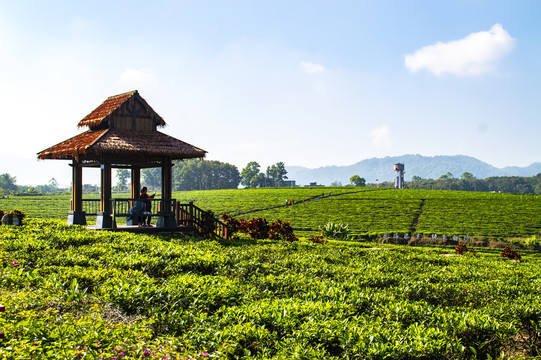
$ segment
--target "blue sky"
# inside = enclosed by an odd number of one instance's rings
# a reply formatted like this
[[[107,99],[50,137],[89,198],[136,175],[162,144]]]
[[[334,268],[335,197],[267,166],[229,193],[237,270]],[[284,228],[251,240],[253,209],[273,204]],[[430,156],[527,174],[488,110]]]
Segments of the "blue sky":
[[[364,159],[413,153],[427,156],[460,154],[473,156],[498,167],[512,165],[525,166],[541,160],[539,155],[541,72],[538,65],[541,54],[541,26],[537,20],[541,10],[540,1],[429,1],[194,1],[0,1],[0,99],[3,134],[0,144],[0,172],[17,176],[17,184],[43,184],[53,177],[66,186],[71,180],[67,161],[36,161],[36,153],[82,131],[75,124],[109,96],[136,89],[169,125],[162,131],[207,150],[209,159],[232,163],[241,169],[250,161],[258,161],[264,169],[275,162],[310,167],[352,164]],[[85,171],[85,182],[96,182],[97,175]]]

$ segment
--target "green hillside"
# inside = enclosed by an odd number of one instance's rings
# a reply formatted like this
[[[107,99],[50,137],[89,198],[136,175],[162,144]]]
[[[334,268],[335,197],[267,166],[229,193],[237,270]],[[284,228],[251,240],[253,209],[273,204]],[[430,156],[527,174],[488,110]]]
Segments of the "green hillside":
[[[497,238],[528,236],[541,233],[541,195],[521,195],[494,193],[468,192],[428,190],[356,188],[320,188],[308,189],[275,189],[231,190],[175,193],[175,197],[181,201],[193,201],[201,207],[212,209],[218,214],[225,212],[247,218],[261,216],[272,220],[279,219],[290,221],[293,227],[307,233],[314,233],[328,221],[348,223],[353,234],[358,235],[393,233],[423,234],[484,236]],[[285,199],[293,199],[295,204],[285,206]]]
[[[519,195],[499,193],[469,192],[430,190],[357,188],[350,187],[331,188],[315,188],[246,189],[176,192],[172,196],[182,203],[192,201],[201,208],[213,210],[217,216],[224,212],[242,218],[265,217],[271,220],[281,219],[290,222],[299,233],[309,235],[317,233],[319,227],[330,221],[348,223],[353,235],[358,236],[396,234],[413,236],[417,234],[444,236],[480,236],[496,238],[525,237],[541,233],[541,195]],[[65,219],[69,206],[69,195],[56,196],[14,197],[0,200],[0,209],[9,210],[17,207],[34,217]],[[292,205],[285,205],[286,199],[295,201]]]

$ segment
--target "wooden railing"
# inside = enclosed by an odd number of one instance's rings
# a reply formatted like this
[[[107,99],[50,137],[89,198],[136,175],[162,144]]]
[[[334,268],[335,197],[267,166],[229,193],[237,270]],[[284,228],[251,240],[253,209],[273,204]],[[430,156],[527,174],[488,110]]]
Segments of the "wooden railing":
[[[184,204],[179,203],[174,199],[167,200],[161,199],[145,199],[143,200],[151,202],[151,209],[150,213],[144,215],[155,216],[173,216],[176,226],[191,226],[197,228],[199,232],[204,233],[208,231],[209,235],[225,239],[229,239],[230,232],[226,224],[212,216],[209,216],[209,212],[203,210],[192,203]],[[131,215],[130,210],[136,200],[141,199],[125,198],[110,199],[113,219],[116,220],[117,217],[127,217]],[[100,208],[100,199],[83,199],[83,211],[86,211],[86,215],[96,215]]]
[[[85,212],[87,216],[96,216],[97,214],[100,210],[100,199],[83,199],[82,201],[83,207],[82,211],[84,211]],[[70,204],[70,208],[72,208],[71,203]]]
[[[127,217],[131,215],[130,210],[136,200],[140,200],[147,201],[152,205],[148,215],[153,216],[174,215],[176,200],[174,199],[167,200],[161,199],[145,199],[123,198],[113,198],[115,199],[110,199],[113,218],[120,217]],[[82,199],[83,206],[83,210],[86,214],[86,216],[96,216],[100,209],[101,208],[100,199]]]
[[[225,239],[229,239],[230,233],[227,225],[213,216],[209,217],[209,213],[201,209],[192,203],[185,204],[177,203],[177,206],[175,214],[175,220],[178,226],[194,226],[198,228],[198,230],[203,232],[208,231],[212,235]]]
[[[120,217],[127,217],[133,215],[130,211],[136,200],[138,200],[150,203],[150,211],[146,210],[149,213],[145,213],[145,215],[156,216],[162,216],[173,215],[174,213],[176,201],[175,199],[143,199],[121,198],[117,198],[115,199],[111,199],[112,205],[112,214],[113,218]]]

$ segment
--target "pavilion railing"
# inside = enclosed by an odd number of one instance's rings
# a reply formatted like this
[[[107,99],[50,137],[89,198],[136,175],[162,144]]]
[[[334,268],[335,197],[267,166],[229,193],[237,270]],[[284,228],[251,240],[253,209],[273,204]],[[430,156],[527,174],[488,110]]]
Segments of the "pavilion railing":
[[[142,200],[150,204],[150,210],[145,210],[151,213],[148,215],[169,215],[173,214],[176,202],[176,199],[144,199],[122,198],[117,198],[109,200],[112,202],[112,214],[114,217],[123,216],[131,216],[130,210],[133,206],[136,200]]]
[[[210,235],[225,239],[230,239],[230,232],[226,224],[215,218],[213,214],[198,207],[192,202],[182,204],[173,199],[166,200],[162,199],[144,199],[144,201],[149,201],[151,205],[151,210],[148,215],[153,216],[173,216],[176,226],[186,226],[195,227],[201,233],[209,232]],[[110,199],[113,219],[120,217],[127,217],[131,215],[130,211],[135,201],[142,199],[124,198]],[[96,216],[100,209],[100,199],[83,199],[83,211],[85,211],[87,216]]]
[[[87,216],[97,216],[97,214],[100,210],[100,199],[83,199],[82,201],[83,207],[82,211],[84,211],[85,212]]]
[[[176,201],[175,199],[166,200],[162,199],[143,199],[151,204],[150,215],[165,215],[174,213]],[[131,216],[130,210],[136,200],[140,200],[142,199],[124,198],[113,198],[115,199],[110,199],[112,212],[112,216]],[[82,199],[83,209],[87,216],[97,216],[97,214],[101,208],[101,199]]]
[[[177,203],[175,215],[175,220],[178,226],[194,226],[201,232],[209,232],[213,235],[225,239],[229,239],[230,233],[226,224],[216,218],[210,213],[201,209],[192,203],[185,204]]]

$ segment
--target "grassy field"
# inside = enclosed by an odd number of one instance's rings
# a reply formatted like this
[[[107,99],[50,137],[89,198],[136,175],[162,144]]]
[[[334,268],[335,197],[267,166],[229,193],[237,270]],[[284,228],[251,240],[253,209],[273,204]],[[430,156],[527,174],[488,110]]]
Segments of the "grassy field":
[[[0,343],[0,358],[7,359],[202,359],[206,358],[249,359],[466,359],[524,358],[541,355],[541,254],[522,250],[522,260],[518,262],[500,256],[500,250],[484,248],[456,255],[453,247],[416,247],[333,241],[318,245],[305,240],[292,243],[278,241],[241,239],[226,241],[199,240],[178,235],[159,235],[153,236],[90,231],[81,227],[62,225],[66,221],[29,219],[23,227],[0,226],[0,303],[6,306],[6,313],[0,313],[0,329],[7,335]]]
[[[249,218],[261,216],[273,220],[280,219],[291,222],[292,226],[302,235],[313,235],[328,221],[348,223],[353,235],[362,236],[381,236],[385,234],[423,234],[428,237],[435,233],[440,239],[444,234],[449,237],[453,235],[502,239],[517,237],[528,237],[541,234],[541,196],[491,193],[429,190],[355,188],[331,188],[244,189],[230,190],[176,192],[172,196],[180,202],[194,201],[196,205],[204,209],[212,209],[217,216],[224,212],[240,217]],[[69,208],[69,195],[54,195],[52,196],[15,197],[0,200],[0,209],[7,210],[18,208],[33,217],[44,218],[66,219]],[[285,200],[294,200],[294,205],[286,206]],[[114,196],[128,196],[123,194]]]

